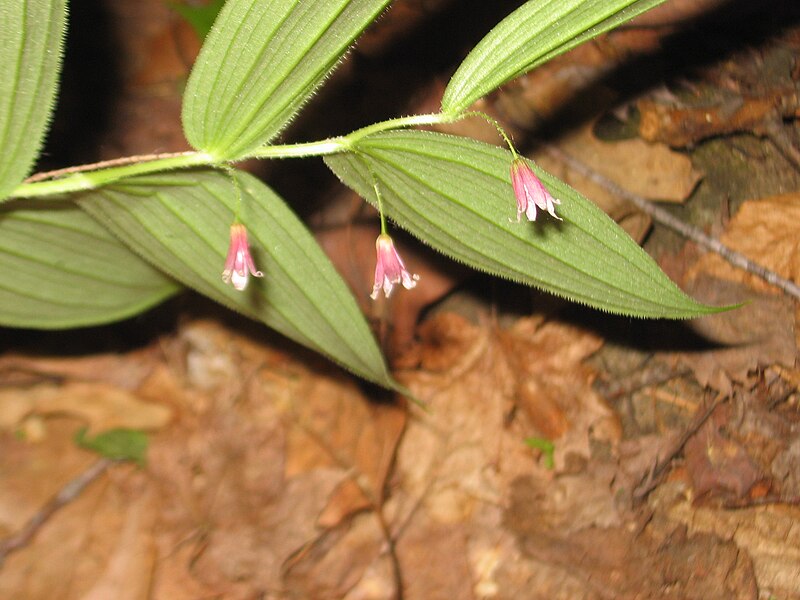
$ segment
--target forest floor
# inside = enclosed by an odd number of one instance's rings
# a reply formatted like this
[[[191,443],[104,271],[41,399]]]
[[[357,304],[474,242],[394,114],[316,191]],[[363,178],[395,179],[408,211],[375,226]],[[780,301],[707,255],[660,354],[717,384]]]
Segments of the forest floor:
[[[789,280],[800,282],[800,15],[793,2],[760,3],[674,0],[628,26],[576,49],[490,95],[479,106],[503,123],[529,156],[597,202],[649,251],[673,280],[694,297],[716,305],[743,303],[735,310],[690,322],[644,321],[610,316],[465,270],[402,237],[409,267],[423,276],[417,289],[395,294],[393,303],[369,303],[376,219],[317,162],[250,165],[305,216],[371,318],[400,380],[428,405],[428,411],[365,385],[317,356],[190,293],[124,324],[70,332],[0,331],[0,597],[27,599],[337,598],[356,599],[667,598],[800,599],[800,409],[797,323],[800,301],[664,225],[624,195],[656,201],[673,217]],[[180,93],[199,43],[191,29],[160,0],[109,1],[74,4],[61,103],[44,168],[144,152],[181,150]],[[460,0],[399,0],[349,57],[287,135],[298,140],[318,138],[391,116],[434,110],[448,74],[474,42],[519,3]],[[144,463],[109,462],[74,441],[84,427],[88,437],[119,428],[147,431],[149,443]],[[493,128],[467,120],[450,131],[499,144]],[[101,17],[108,27],[86,25]]]

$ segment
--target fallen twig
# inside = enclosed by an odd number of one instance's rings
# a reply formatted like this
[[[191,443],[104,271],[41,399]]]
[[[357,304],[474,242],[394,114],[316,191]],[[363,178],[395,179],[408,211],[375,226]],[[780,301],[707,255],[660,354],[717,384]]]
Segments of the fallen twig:
[[[616,378],[610,381],[600,379],[595,382],[595,387],[609,402],[631,394],[642,389],[662,384],[667,382],[690,374],[691,370],[687,368],[676,369],[663,363],[656,363],[649,365],[645,365],[626,376]]]
[[[667,211],[644,198],[628,191],[573,157],[553,146],[548,146],[547,151],[557,159],[565,163],[572,169],[600,185],[610,192],[624,198],[652,217],[654,221],[666,226],[703,247],[718,254],[735,266],[761,278],[768,283],[781,289],[787,294],[800,300],[800,286],[770,270],[752,261],[742,254],[730,249],[717,239],[710,236],[698,228],[684,222],[672,215]]]
[[[663,459],[657,459],[654,465],[644,476],[633,492],[633,499],[637,501],[644,500],[651,491],[657,487],[668,466],[672,461],[682,450],[686,443],[699,429],[711,415],[722,400],[718,398],[708,404],[707,408],[695,418],[671,446]]]
[[[758,506],[763,506],[779,504],[790,506],[800,506],[800,496],[787,497],[775,496],[767,496],[758,498],[746,498],[738,500],[726,502],[722,508],[736,510],[745,509]]]
[[[792,164],[795,169],[800,170],[800,151],[795,145],[789,134],[784,126],[783,121],[779,118],[777,118],[767,124],[765,128],[766,135],[784,157],[788,161]]]
[[[106,458],[99,460],[69,482],[26,523],[20,531],[0,541],[0,566],[1,568],[7,556],[11,553],[27,546],[38,531],[57,511],[77,498],[87,486],[105,472],[108,467],[116,461]]]

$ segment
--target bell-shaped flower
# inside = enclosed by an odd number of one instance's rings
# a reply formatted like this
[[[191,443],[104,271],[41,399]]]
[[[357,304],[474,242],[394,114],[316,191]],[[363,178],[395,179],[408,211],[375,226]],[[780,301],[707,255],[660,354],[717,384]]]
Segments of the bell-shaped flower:
[[[250,253],[245,226],[239,223],[233,223],[230,228],[230,243],[222,277],[224,283],[231,283],[235,289],[241,291],[245,289],[248,283],[249,274],[255,277],[263,277],[263,273],[255,268],[254,262]]]
[[[376,299],[382,287],[386,298],[390,296],[393,286],[401,283],[407,289],[411,289],[416,286],[419,276],[415,274],[410,274],[406,268],[394,245],[392,238],[386,234],[380,234],[376,240],[377,258],[373,290],[371,296],[372,300]]]
[[[526,162],[520,158],[516,158],[511,165],[511,179],[514,192],[517,202],[517,221],[519,222],[523,212],[530,221],[536,221],[537,209],[545,210],[554,218],[562,220],[555,212],[555,205],[560,204],[560,200],[553,197],[547,190]]]

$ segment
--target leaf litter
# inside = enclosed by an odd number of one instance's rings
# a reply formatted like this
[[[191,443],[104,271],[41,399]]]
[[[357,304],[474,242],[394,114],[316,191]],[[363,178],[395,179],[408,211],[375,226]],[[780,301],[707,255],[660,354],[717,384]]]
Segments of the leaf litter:
[[[642,474],[641,464],[626,475],[620,467],[641,454],[624,445],[617,416],[591,386],[596,373],[584,360],[603,345],[602,339],[576,326],[540,316],[521,318],[504,328],[488,320],[476,324],[455,313],[442,312],[428,319],[420,329],[420,341],[406,361],[418,364],[400,373],[405,384],[431,404],[429,412],[373,402],[353,380],[314,357],[304,358],[205,320],[187,322],[173,339],[162,340],[163,362],[133,393],[157,399],[175,415],[156,427],[145,470],[119,464],[43,528],[30,546],[9,557],[0,576],[6,596],[49,598],[56,581],[68,581],[62,597],[102,597],[119,585],[130,598],[252,597],[393,598],[401,585],[406,598],[545,597],[605,597],[596,590],[600,573],[619,571],[604,583],[611,590],[621,577],[642,586],[663,585],[663,578],[640,576],[673,553],[662,545],[676,532],[637,534],[643,519],[624,498]],[[19,439],[8,428],[2,437],[5,493],[38,479],[41,490],[24,501],[7,495],[2,528],[13,532],[34,508],[90,462],[87,453],[71,444],[71,437],[85,419],[83,412],[44,414],[45,432],[37,442]],[[692,552],[708,550],[749,586],[754,585],[751,565],[731,545],[710,534],[698,541],[690,536],[676,546]],[[554,441],[556,469],[550,470],[524,440],[535,435]],[[677,559],[670,576],[682,579],[685,567]],[[42,476],[43,456],[59,477]],[[46,556],[60,556],[46,568],[39,566]],[[39,590],[26,575],[35,567]],[[583,568],[568,566],[581,555]],[[20,505],[28,508],[24,515],[13,515]]]

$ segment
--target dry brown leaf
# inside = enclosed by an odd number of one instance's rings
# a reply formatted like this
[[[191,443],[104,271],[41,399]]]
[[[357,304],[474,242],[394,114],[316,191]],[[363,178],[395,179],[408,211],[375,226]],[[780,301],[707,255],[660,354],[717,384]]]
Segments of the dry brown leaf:
[[[795,362],[797,354],[793,303],[789,298],[756,292],[744,285],[699,274],[686,285],[687,292],[693,297],[713,305],[721,306],[743,303],[739,308],[697,319],[687,326],[698,335],[697,342],[703,344],[706,348],[667,355],[673,360],[677,360],[691,368],[698,382],[702,385],[712,387],[727,397],[732,391],[732,382],[744,382],[751,371],[759,367],[779,364],[790,368]]]
[[[562,150],[613,181],[631,193],[653,200],[681,203],[686,200],[702,177],[701,173],[693,168],[692,162],[686,155],[673,151],[665,144],[649,143],[637,138],[614,141],[602,141],[593,134],[592,123],[558,144]]]
[[[149,469],[161,495],[161,519],[158,530],[157,546],[169,556],[168,566],[170,577],[157,576],[157,597],[169,598],[173,579],[193,581],[193,587],[230,597],[251,597],[255,589],[279,587],[281,565],[288,555],[316,535],[313,522],[333,489],[341,480],[341,474],[328,471],[303,480],[284,480],[284,452],[285,436],[280,416],[273,403],[285,392],[278,387],[265,389],[261,382],[251,381],[247,392],[234,398],[217,393],[203,405],[203,413],[183,415],[179,426],[154,439],[149,454]],[[295,512],[287,511],[286,503],[290,503]],[[280,393],[269,399],[273,390]]]
[[[147,401],[165,405],[171,408],[175,414],[175,420],[179,420],[186,414],[199,414],[208,409],[208,398],[198,391],[186,386],[185,381],[164,364],[160,364],[144,379],[136,390],[136,395]]]
[[[635,522],[619,527],[583,527],[566,536],[560,529],[561,518],[551,522],[549,509],[558,498],[543,485],[529,478],[520,478],[515,485],[505,523],[518,537],[520,548],[533,563],[532,567],[535,578],[528,597],[536,599],[564,598],[633,599],[641,598],[752,599],[756,591],[752,563],[733,543],[706,534],[687,537],[683,531],[640,531]]]
[[[558,144],[562,150],[632,193],[651,199],[679,203],[686,201],[702,176],[694,169],[689,158],[671,150],[666,145],[646,143],[638,138],[609,142],[596,138],[592,131],[593,124],[589,124]],[[609,214],[620,213],[626,202],[579,174],[575,173],[555,159],[545,155],[538,159],[543,165],[550,165],[552,172],[592,199]]]
[[[524,444],[525,437],[543,434],[530,425],[542,399],[557,414],[563,435],[555,440],[557,465],[564,466],[567,455],[588,454],[590,429],[618,431],[602,423],[614,416],[591,390],[592,373],[581,364],[603,341],[574,327],[537,318],[522,319],[509,329],[498,333],[490,325],[476,326],[454,314],[438,313],[422,326],[422,349],[417,353],[427,370],[406,373],[404,380],[416,394],[430,403],[430,413],[417,413],[409,423],[399,448],[392,486],[395,492],[387,501],[387,516],[398,534],[397,553],[409,598],[445,598],[443,590],[453,586],[453,597],[479,597],[498,592],[501,580],[521,589],[532,573],[523,562],[505,570],[508,561],[517,561],[512,538],[500,528],[503,503],[516,476],[533,473],[547,481],[553,475],[537,463],[536,453]],[[612,519],[609,513],[586,515],[586,521]],[[445,539],[449,550],[443,553],[435,539]],[[612,498],[607,480],[604,499]],[[609,442],[619,433],[609,433]]]
[[[782,108],[786,118],[792,118],[797,108],[796,92],[793,85],[787,85],[784,89],[772,90],[762,96],[728,95],[727,97],[719,95],[712,104],[706,98],[700,106],[688,106],[671,101],[666,103],[644,98],[636,103],[640,115],[639,134],[645,140],[682,148],[694,146],[709,138],[721,137],[735,133],[747,132],[757,135],[764,135],[776,120],[778,107]]]
[[[784,277],[795,282],[800,282],[800,193],[792,193],[744,202],[737,213],[730,221],[720,239],[723,244]],[[704,272],[719,278],[745,283],[757,290],[774,292],[778,291],[759,278],[733,266],[716,254],[710,253],[700,258],[688,277]]]
[[[559,142],[559,146],[563,151],[614,182],[630,192],[649,199],[673,202],[685,202],[702,176],[694,169],[689,158],[671,150],[665,144],[653,144],[637,139],[607,142],[594,137],[591,123]],[[636,241],[641,241],[650,226],[650,219],[625,200],[616,196],[598,184],[575,172],[548,154],[536,157],[541,166],[574,187],[597,204],[626,230]]]
[[[0,519],[0,530],[4,534],[9,534],[21,529],[25,522],[64,485],[87,468],[96,458],[91,454],[76,447],[72,439],[75,432],[81,425],[76,419],[54,418],[48,424],[49,435],[39,443],[25,442],[5,432],[0,433]]]
[[[741,444],[722,435],[712,417],[686,443],[684,449],[687,470],[693,482],[694,493],[698,497],[707,494],[718,494],[732,493],[736,499],[744,497],[762,476],[758,468]]]
[[[158,560],[152,576],[152,583],[151,596],[152,600],[196,600],[200,598],[208,598],[223,597],[224,588],[215,588],[202,584],[189,567],[195,558],[197,553],[196,540],[191,538],[183,540],[181,544],[176,546],[174,540],[163,534],[155,536],[158,549]]]
[[[797,459],[800,454],[800,424],[775,409],[775,399],[786,399],[786,394],[796,392],[781,385],[773,386],[774,380],[759,373],[751,387],[738,385],[732,398],[717,407],[704,426],[687,442],[684,452],[687,470],[691,477],[695,496],[700,496],[707,491],[715,492],[726,500],[728,505],[742,503],[765,496],[790,499],[800,497],[800,471],[797,467]]]
[[[616,416],[592,387],[595,372],[582,362],[603,345],[603,338],[580,327],[558,322],[544,322],[539,318],[519,319],[502,339],[519,381],[516,402],[534,428],[530,435],[543,435],[556,443],[555,463],[557,471],[563,469],[571,454],[588,457],[590,438],[616,444],[621,436],[621,427]]]
[[[67,600],[82,598],[105,598],[146,599],[155,558],[151,532],[157,508],[142,472],[131,466],[118,466],[90,485],[75,499],[53,515],[42,527],[30,543],[7,558],[0,573],[0,597],[36,600],[57,597]],[[0,514],[5,535],[15,531],[71,480],[98,458],[74,446],[72,438],[80,423],[73,419],[54,418],[49,425],[49,436],[37,444],[4,438],[0,466]]]
[[[400,561],[403,590],[403,597],[412,600],[471,600],[476,597],[473,591],[473,578],[467,558],[468,554],[467,541],[470,527],[457,523],[444,523],[433,517],[423,510],[405,528],[398,540],[396,550]]]
[[[283,578],[286,585],[295,595],[308,598],[342,598],[355,593],[370,567],[390,559],[389,554],[380,552],[386,541],[376,514],[365,513],[355,517],[345,526],[335,529],[331,529],[287,561],[287,568]],[[377,598],[396,598],[397,588],[392,571],[377,567],[381,578],[371,577],[372,584],[388,593]]]
[[[242,389],[264,365],[303,372],[297,361],[289,358],[290,349],[250,338],[225,327],[221,323],[208,319],[198,319],[186,323],[179,331],[178,338],[166,350],[170,357],[170,366],[175,375],[182,374],[184,386],[198,391],[221,393],[230,398],[242,393]]]
[[[122,600],[145,600],[150,599],[151,579],[156,559],[155,548],[153,540],[153,526],[156,519],[157,506],[152,490],[148,489],[138,497],[127,498],[131,502],[120,508],[125,516],[113,549],[108,555],[108,563],[99,575],[87,579],[93,581],[92,587],[81,596],[81,600],[104,600],[111,598]]]
[[[324,362],[309,358],[309,366],[289,358],[287,354],[205,321],[186,325],[175,344],[182,347],[181,352],[165,351],[177,361],[172,370],[180,372],[186,359],[184,390],[174,403],[180,407],[181,418],[167,435],[157,436],[150,451],[150,469],[161,490],[164,518],[159,525],[158,548],[170,556],[165,567],[170,576],[156,574],[156,597],[170,598],[173,580],[191,582],[190,589],[231,598],[248,598],[267,590],[288,595],[336,589],[334,596],[385,585],[394,590],[391,568],[386,570],[382,533],[376,537],[375,525],[360,529],[361,516],[348,520],[352,512],[381,504],[384,482],[405,418],[404,412],[391,405],[371,405],[354,381]],[[180,392],[180,377],[156,371],[141,390],[151,396]],[[363,513],[363,518],[374,519],[373,512]],[[353,543],[364,551],[354,552]]]
[[[405,412],[394,405],[369,404],[353,384],[340,380],[317,377],[309,380],[306,389],[299,391],[298,400],[292,404],[289,414],[295,425],[289,429],[286,464],[286,476],[290,477],[320,468],[338,468],[351,473],[351,479],[337,488],[326,509],[320,516],[319,525],[333,527],[351,513],[371,506],[378,507],[383,503],[384,485],[389,469],[393,462],[395,449],[405,424]]]
[[[464,317],[454,313],[443,312],[421,324],[418,329],[417,334],[419,341],[418,362],[423,370],[431,372],[446,372],[464,359],[463,353],[465,348],[474,347],[481,348],[475,344],[480,335],[479,329],[474,327],[464,327]]]
[[[650,497],[650,505],[661,514],[666,514],[664,527],[674,527],[675,523],[685,524],[690,535],[698,532],[712,533],[721,538],[731,540],[751,556],[759,591],[765,597],[771,596],[788,600],[800,600],[800,528],[796,527],[800,519],[800,508],[780,505],[774,505],[733,510],[694,506],[691,495],[684,482],[676,481],[661,485]]]
[[[24,382],[35,383],[46,377],[50,379],[55,377],[73,380],[101,382],[128,390],[135,390],[157,365],[161,355],[154,346],[124,354],[107,354],[84,356],[73,358],[61,358],[46,356],[32,356],[9,354],[0,357],[0,372],[7,383],[11,377],[19,377],[21,386]]]
[[[0,429],[13,430],[26,418],[32,415],[44,416],[61,415],[71,415],[84,421],[91,431],[97,432],[115,428],[154,430],[164,427],[171,419],[171,410],[166,406],[142,401],[137,395],[103,383],[68,383],[61,385],[42,384],[31,388],[0,390]]]

